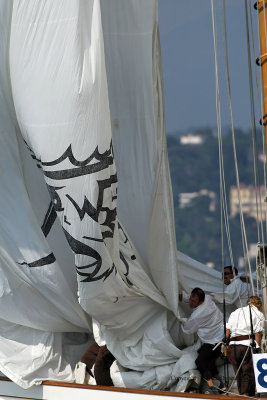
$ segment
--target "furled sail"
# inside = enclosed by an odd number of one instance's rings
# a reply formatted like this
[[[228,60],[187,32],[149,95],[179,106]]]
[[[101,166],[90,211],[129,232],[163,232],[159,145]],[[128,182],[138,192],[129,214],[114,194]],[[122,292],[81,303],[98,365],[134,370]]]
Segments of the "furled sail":
[[[178,286],[186,286],[178,272],[176,243],[173,223],[171,191],[165,140],[162,86],[156,0],[31,0],[0,1],[1,58],[0,71],[0,182],[1,188],[0,227],[0,319],[0,370],[24,388],[46,379],[72,380],[74,373],[66,351],[66,333],[73,332],[76,341],[91,330],[91,316],[99,322],[104,340],[121,365],[141,372],[156,367],[173,366],[182,354],[178,346],[185,343],[181,336],[172,338],[168,330],[178,314]],[[168,378],[163,382],[151,382],[150,387],[166,387]],[[76,362],[82,355],[76,345]]]

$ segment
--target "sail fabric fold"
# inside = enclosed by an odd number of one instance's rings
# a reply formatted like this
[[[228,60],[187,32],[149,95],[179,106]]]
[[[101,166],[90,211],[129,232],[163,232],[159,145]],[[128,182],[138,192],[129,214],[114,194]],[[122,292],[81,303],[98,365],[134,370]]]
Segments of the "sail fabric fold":
[[[5,57],[0,66],[0,182],[2,195],[0,201],[0,320],[0,370],[21,386],[27,387],[47,379],[73,381],[73,364],[63,350],[64,335],[70,331],[82,347],[81,334],[91,332],[91,317],[100,324],[102,338],[121,366],[144,374],[156,367],[166,369],[160,387],[167,384],[172,367],[183,354],[178,347],[191,344],[180,332],[177,320],[179,288],[191,287],[180,275],[173,222],[172,199],[164,126],[163,88],[161,72],[156,0],[45,0],[0,0],[1,53]],[[76,362],[83,353],[76,350]],[[150,377],[149,387],[156,387]],[[15,347],[9,349],[10,339]]]
[[[66,254],[73,258],[61,229],[57,227],[52,228],[51,220],[48,216],[51,200],[43,179],[22,140],[13,99],[13,91],[10,65],[11,37],[15,2],[0,1],[0,24],[1,34],[0,51],[1,55],[0,72],[0,179],[1,190],[0,207],[0,269],[1,273],[0,286],[0,370],[24,388],[48,378],[68,380],[74,379],[70,362],[65,360],[62,351],[62,335],[66,332],[89,332],[91,328],[91,319],[81,308],[75,295],[76,283],[73,283],[72,262],[66,260]],[[57,246],[53,241],[54,234],[57,238]],[[58,261],[64,261],[63,265]]]
[[[161,63],[158,27],[157,1],[149,0],[144,3],[142,0],[133,0],[126,2],[122,0],[109,1],[101,0],[107,75],[114,149],[119,184],[118,191],[118,215],[143,261],[143,267],[152,280],[168,302],[168,307],[177,314],[178,304],[178,282],[175,232],[173,227],[172,196],[166,147],[165,126],[163,103],[163,85],[161,73]]]

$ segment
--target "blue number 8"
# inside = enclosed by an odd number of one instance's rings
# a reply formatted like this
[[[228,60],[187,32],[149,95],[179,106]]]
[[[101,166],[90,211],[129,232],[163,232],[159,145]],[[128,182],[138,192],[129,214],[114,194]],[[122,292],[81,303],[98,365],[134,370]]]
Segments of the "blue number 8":
[[[264,388],[267,388],[267,383],[264,379],[265,376],[267,376],[267,369],[263,369],[263,365],[266,364],[267,366],[267,360],[266,358],[264,359],[260,359],[257,363],[257,368],[260,372],[260,374],[258,376],[258,381],[260,385]]]

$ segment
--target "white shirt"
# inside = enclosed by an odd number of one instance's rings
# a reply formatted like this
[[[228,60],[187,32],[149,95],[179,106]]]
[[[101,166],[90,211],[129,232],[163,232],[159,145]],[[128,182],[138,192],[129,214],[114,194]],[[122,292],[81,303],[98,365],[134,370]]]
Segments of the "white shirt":
[[[223,296],[223,292],[211,293],[211,295],[213,299],[216,303],[223,304],[223,299],[225,296],[225,304],[229,305],[233,305],[235,308],[244,307],[247,305],[247,301],[250,294],[249,295],[250,289],[250,285],[245,282],[241,281],[241,280],[238,276],[234,278],[233,278],[230,283],[229,285],[224,285],[224,294]]]
[[[106,345],[106,343],[104,339],[102,329],[101,331],[101,326],[99,322],[93,318],[92,317],[92,321],[93,333],[95,341],[100,347]]]
[[[231,336],[232,337],[247,335],[251,335],[251,331],[250,316],[249,306],[239,308],[231,313],[228,321],[225,327],[230,330]],[[253,333],[262,332],[264,329],[264,314],[260,311],[254,306],[252,306],[251,309],[253,329]],[[237,341],[231,341],[230,344],[241,344],[246,346],[250,346],[251,340],[249,339],[245,340]],[[255,347],[259,347],[257,343]]]
[[[221,312],[213,301],[209,295],[206,295],[203,303],[196,307],[189,318],[184,320],[182,327],[183,332],[187,334],[198,332],[197,333],[198,336],[203,343],[215,344],[222,340],[224,335],[223,320],[223,316]],[[189,296],[185,296],[183,292],[183,298],[186,303]]]

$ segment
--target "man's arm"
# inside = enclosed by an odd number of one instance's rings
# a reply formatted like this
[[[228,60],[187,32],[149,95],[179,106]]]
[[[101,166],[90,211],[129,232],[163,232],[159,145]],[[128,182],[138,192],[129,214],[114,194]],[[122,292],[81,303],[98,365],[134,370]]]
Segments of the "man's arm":
[[[196,333],[199,327],[196,320],[193,318],[191,317],[183,321],[182,325],[182,329],[184,333],[189,334]]]
[[[262,336],[262,332],[256,332],[255,335],[255,340],[259,346],[260,348],[261,344]]]
[[[195,333],[199,330],[198,329],[205,326],[206,327],[208,326],[210,318],[210,316],[205,314],[205,312],[197,312],[197,313],[194,311],[189,318],[183,321],[182,328],[183,332],[188,334]]]
[[[228,329],[226,328],[225,340],[223,340],[223,343],[221,349],[222,353],[226,358],[228,354],[228,347],[230,339],[230,329]]]

